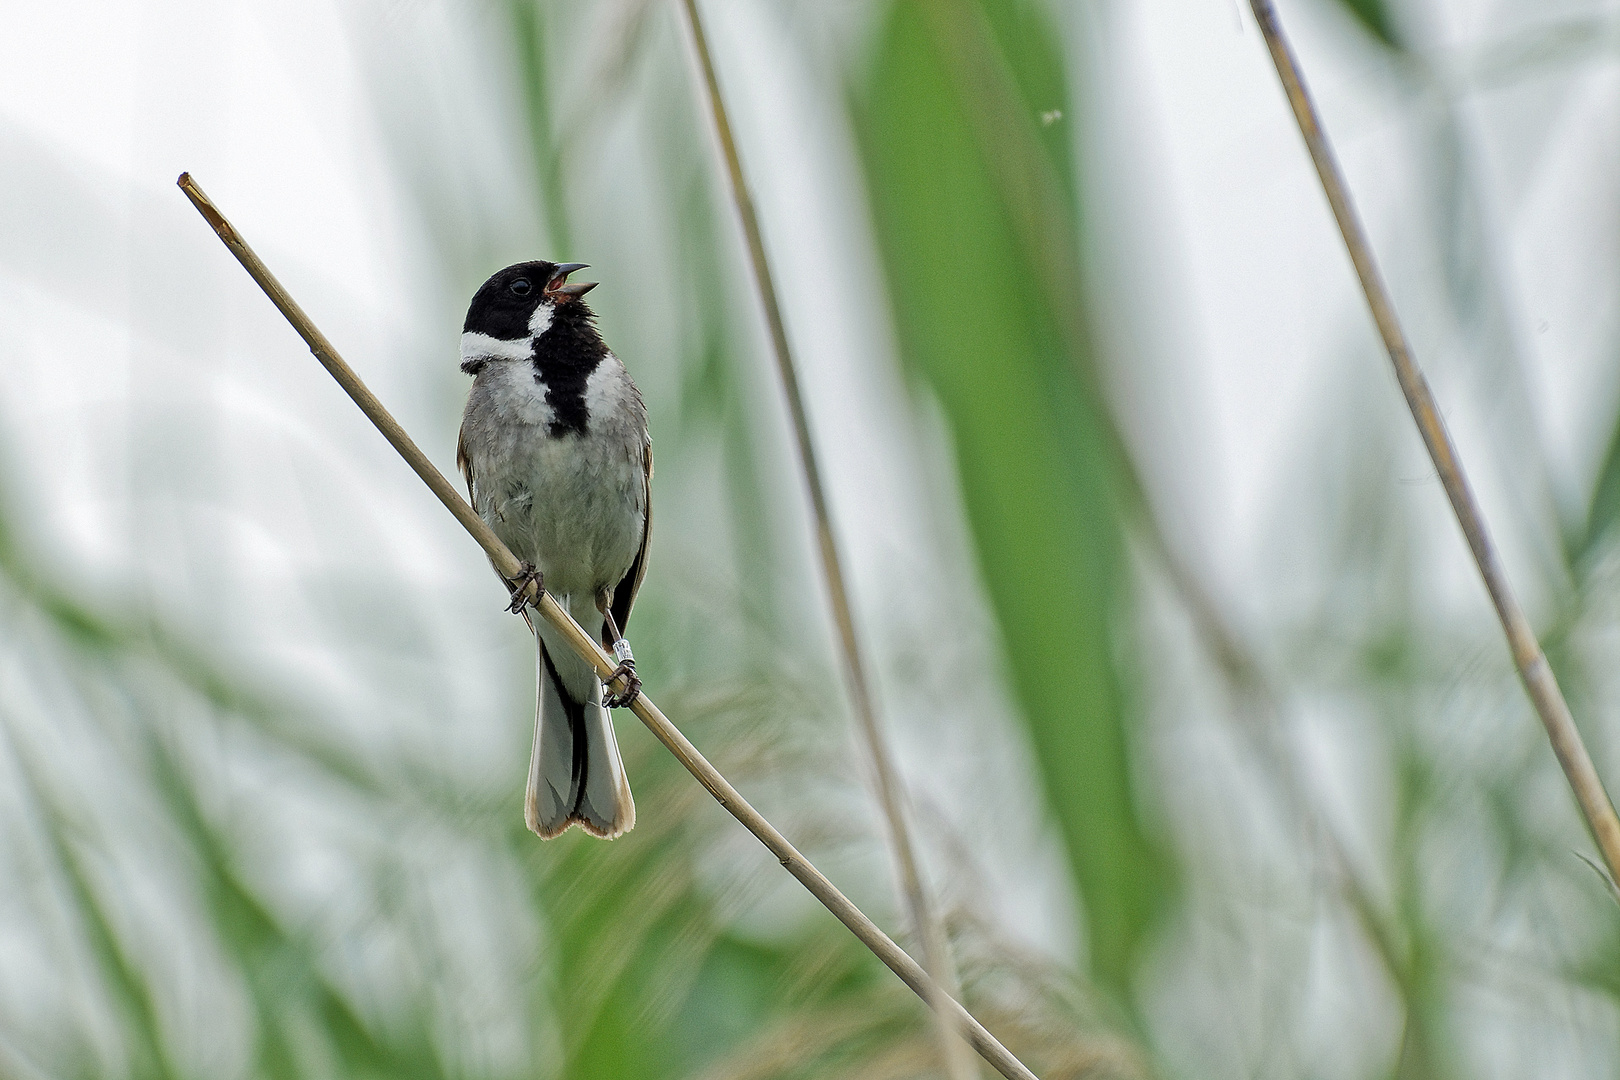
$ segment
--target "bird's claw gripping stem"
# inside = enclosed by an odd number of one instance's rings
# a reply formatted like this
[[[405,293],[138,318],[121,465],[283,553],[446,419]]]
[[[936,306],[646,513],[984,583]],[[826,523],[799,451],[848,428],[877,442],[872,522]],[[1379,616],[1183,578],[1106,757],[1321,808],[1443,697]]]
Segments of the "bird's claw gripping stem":
[[[528,585],[532,583],[536,586],[535,602],[544,591],[544,575],[531,562],[525,561],[521,563],[519,574],[509,584],[511,588],[511,602],[506,610],[515,614],[521,613],[530,600],[526,594]]]
[[[625,679],[623,691],[612,693],[603,701],[604,707],[611,709],[628,707],[639,696],[642,684],[640,679],[636,676],[634,660],[621,663],[607,679],[609,685],[621,678]]]
[[[615,656],[619,661],[618,665],[605,681],[608,686],[622,678],[624,682],[622,691],[609,694],[604,701],[604,707],[611,709],[626,707],[633,702],[640,692],[642,684],[636,673],[635,663],[629,644],[624,638],[620,637],[614,643],[613,648]]]

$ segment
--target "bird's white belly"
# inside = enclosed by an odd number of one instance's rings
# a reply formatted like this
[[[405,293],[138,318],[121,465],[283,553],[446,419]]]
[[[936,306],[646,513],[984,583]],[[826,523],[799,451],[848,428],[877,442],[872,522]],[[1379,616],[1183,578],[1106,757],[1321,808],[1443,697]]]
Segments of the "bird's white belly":
[[[604,362],[586,387],[594,415],[586,433],[549,434],[552,412],[545,400],[545,387],[536,381],[528,363],[502,364],[485,374],[474,396],[483,398],[468,410],[483,430],[482,437],[470,441],[478,512],[518,557],[534,564],[545,576],[545,587],[555,594],[592,598],[599,589],[611,590],[628,571],[640,547],[646,511],[645,448],[641,435],[611,421],[615,376],[622,376],[622,367],[613,361],[617,374]]]
[[[495,531],[520,555],[544,571],[548,588],[558,594],[614,587],[629,569],[639,548],[644,514],[642,468],[631,463],[624,449],[587,436],[567,435],[557,439],[544,434],[517,455],[515,475],[524,489],[507,502]]]

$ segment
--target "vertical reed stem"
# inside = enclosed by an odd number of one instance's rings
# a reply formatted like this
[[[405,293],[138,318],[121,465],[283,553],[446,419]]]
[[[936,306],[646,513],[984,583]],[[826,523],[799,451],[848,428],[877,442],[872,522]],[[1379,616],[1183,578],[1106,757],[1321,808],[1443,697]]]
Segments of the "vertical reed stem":
[[[854,621],[847,583],[794,360],[750,188],[745,175],[696,0],[683,1],[731,189],[767,322],[775,360],[788,404],[815,523],[817,546],[839,639],[851,701],[861,732],[881,810],[886,819],[901,885],[916,940],[921,944],[926,970],[953,996],[959,996],[947,938],[921,877],[906,816],[904,787],[890,754],[872,694]],[[951,1080],[970,1080],[976,1073],[956,1033],[949,1029],[946,1012],[935,1011],[940,1020],[940,1047]]]
[[[1251,0],[1251,7],[1271,55],[1406,400],[1489,593],[1525,690],[1542,722],[1582,814],[1600,850],[1612,880],[1620,881],[1620,822],[1541,647],[1509,583],[1484,518],[1429,385],[1414,360],[1340,166],[1321,125],[1318,111],[1305,85],[1299,63],[1281,27],[1271,0]]]

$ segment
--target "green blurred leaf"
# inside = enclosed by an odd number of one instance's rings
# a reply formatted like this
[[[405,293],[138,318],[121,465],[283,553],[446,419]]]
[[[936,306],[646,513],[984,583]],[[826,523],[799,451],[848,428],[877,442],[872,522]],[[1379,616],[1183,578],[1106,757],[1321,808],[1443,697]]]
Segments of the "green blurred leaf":
[[[1620,517],[1620,420],[1617,420],[1602,461],[1585,517],[1584,526],[1576,530],[1572,539],[1567,542],[1569,564],[1579,570],[1587,568],[1593,555],[1610,535]]]
[[[210,821],[199,804],[197,786],[166,745],[154,737],[147,740],[148,766],[155,787],[167,804],[171,820],[186,836],[201,890],[221,946],[244,977],[258,1019],[257,1052],[260,1070],[271,1076],[297,1077],[305,1074],[308,1052],[299,1044],[318,1033],[326,1059],[342,1063],[343,1075],[435,1079],[444,1075],[420,1025],[411,1025],[397,1031],[373,1030],[325,974],[319,948],[304,935],[288,932],[237,869],[233,842]]]
[[[1405,49],[1398,28],[1386,0],[1338,0],[1339,4],[1369,33],[1385,46],[1398,51]]]
[[[72,912],[83,932],[90,955],[114,1003],[125,1039],[129,1075],[136,1080],[173,1077],[177,1074],[169,1058],[156,1004],[137,955],[133,956],[118,931],[115,918],[93,882],[86,855],[75,836],[79,831],[60,801],[44,788],[44,769],[20,749],[7,728],[0,728],[19,760],[20,774],[27,798],[37,807],[46,847],[65,884]]]
[[[1092,357],[1070,355],[1059,318],[1046,299],[1068,286],[1041,279],[1052,270],[1021,245],[1015,214],[1051,203],[1000,188],[983,124],[975,124],[935,33],[948,34],[970,54],[1007,54],[1006,69],[1018,73],[1015,101],[1026,114],[997,117],[1001,125],[1032,128],[1067,83],[1054,37],[1031,4],[921,6],[905,1],[891,6],[857,110],[878,235],[889,278],[904,358],[940,400],[951,427],[962,488],[983,571],[1003,632],[1049,804],[1060,825],[1085,909],[1092,972],[1124,1001],[1147,931],[1168,897],[1166,861],[1140,820],[1127,746],[1134,717],[1118,663],[1130,645],[1131,605],[1109,431],[1085,385]],[[1064,158],[1067,136],[1057,149],[1038,143],[1057,159],[1025,163],[1025,176],[1074,175]],[[1035,223],[1048,236],[1074,236],[1073,219]]]
[[[564,185],[563,156],[559,145],[559,133],[553,119],[547,47],[550,35],[544,5],[522,0],[512,0],[505,5],[517,67],[518,83],[523,95],[522,106],[534,162],[534,170],[551,250],[545,257],[557,261],[570,259],[573,246]]]

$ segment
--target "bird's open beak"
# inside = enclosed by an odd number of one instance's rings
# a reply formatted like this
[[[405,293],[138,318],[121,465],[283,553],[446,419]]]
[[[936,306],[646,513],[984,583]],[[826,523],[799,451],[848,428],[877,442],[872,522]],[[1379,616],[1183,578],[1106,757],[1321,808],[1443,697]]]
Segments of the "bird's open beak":
[[[576,271],[587,268],[588,264],[576,263],[564,263],[558,265],[554,276],[548,284],[546,290],[549,294],[563,298],[578,298],[597,286],[596,282],[573,284],[566,284],[567,276]]]

